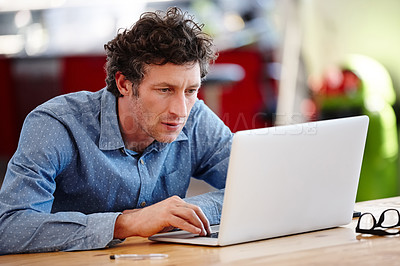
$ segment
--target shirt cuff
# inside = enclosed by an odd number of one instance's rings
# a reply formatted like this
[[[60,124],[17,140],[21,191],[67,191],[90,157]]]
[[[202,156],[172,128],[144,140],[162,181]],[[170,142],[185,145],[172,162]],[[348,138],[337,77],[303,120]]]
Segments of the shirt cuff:
[[[85,232],[86,236],[85,243],[87,249],[95,249],[109,247],[114,246],[124,241],[119,239],[114,239],[114,232],[115,222],[117,218],[121,213],[95,213],[88,215],[87,227]]]

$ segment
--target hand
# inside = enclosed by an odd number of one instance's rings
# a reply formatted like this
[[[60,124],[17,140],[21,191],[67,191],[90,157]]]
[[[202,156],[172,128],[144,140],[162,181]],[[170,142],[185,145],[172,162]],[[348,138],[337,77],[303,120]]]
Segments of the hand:
[[[124,238],[132,236],[138,236],[147,237],[168,229],[177,228],[196,234],[204,236],[211,233],[209,222],[200,207],[187,203],[177,196],[173,196],[160,202],[142,209],[127,210],[117,217],[114,230],[114,238],[124,239]]]

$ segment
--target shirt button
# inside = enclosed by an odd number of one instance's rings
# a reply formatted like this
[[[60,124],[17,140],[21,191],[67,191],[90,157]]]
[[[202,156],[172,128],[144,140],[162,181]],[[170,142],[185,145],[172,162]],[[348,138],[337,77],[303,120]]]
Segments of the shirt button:
[[[144,164],[144,163],[143,159],[140,159],[140,162],[143,166]]]
[[[140,205],[141,207],[145,207],[146,206],[146,202],[143,201]]]
[[[122,148],[120,149],[123,154],[126,155],[126,152],[124,148]]]

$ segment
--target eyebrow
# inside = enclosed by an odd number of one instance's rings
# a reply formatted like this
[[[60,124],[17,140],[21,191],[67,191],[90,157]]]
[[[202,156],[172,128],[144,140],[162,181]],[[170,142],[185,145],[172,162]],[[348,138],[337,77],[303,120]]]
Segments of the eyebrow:
[[[166,82],[162,82],[160,83],[154,84],[154,86],[167,87],[175,87],[177,86]],[[201,83],[199,84],[197,83],[195,84],[190,85],[186,88],[199,88],[201,87]]]

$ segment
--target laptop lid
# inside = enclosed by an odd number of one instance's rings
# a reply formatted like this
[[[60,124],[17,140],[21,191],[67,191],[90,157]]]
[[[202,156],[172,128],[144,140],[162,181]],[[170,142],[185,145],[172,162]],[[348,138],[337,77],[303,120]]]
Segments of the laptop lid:
[[[349,223],[352,218],[365,144],[369,119],[365,116],[352,117],[299,124],[242,131],[235,133],[233,140],[218,239],[211,239],[204,237],[194,237],[186,232],[175,232],[153,236],[151,240],[207,245],[217,245],[222,246],[340,226]],[[175,235],[183,234],[185,239]]]

